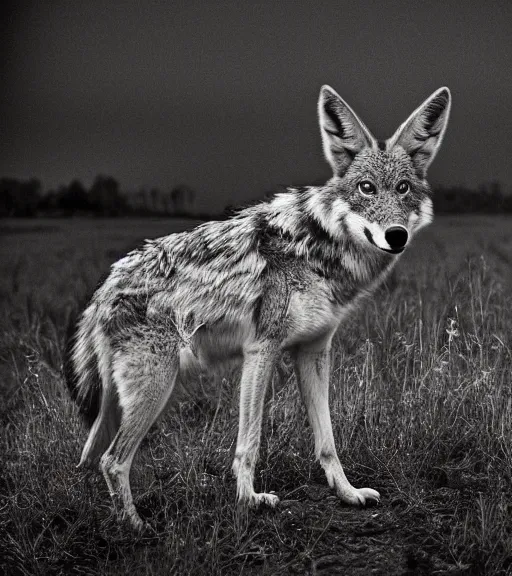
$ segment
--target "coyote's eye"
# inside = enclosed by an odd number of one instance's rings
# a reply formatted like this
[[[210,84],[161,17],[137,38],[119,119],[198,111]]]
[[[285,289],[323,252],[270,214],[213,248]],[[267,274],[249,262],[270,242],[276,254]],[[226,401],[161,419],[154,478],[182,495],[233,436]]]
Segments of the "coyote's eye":
[[[399,182],[397,186],[396,185],[396,190],[400,195],[404,195],[408,193],[410,190],[410,185],[408,181],[404,180],[400,182]]]
[[[358,188],[361,194],[365,195],[366,196],[371,196],[376,194],[376,186],[371,182],[367,180],[363,180],[358,184]]]

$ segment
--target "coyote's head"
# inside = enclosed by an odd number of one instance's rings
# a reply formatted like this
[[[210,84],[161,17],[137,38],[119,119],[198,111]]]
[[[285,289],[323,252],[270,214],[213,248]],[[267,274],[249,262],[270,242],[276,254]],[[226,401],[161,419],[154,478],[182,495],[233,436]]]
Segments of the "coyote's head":
[[[383,142],[378,141],[343,99],[330,86],[322,86],[318,107],[324,153],[334,172],[334,176],[329,183],[333,201],[332,206],[339,210],[340,223],[355,240],[365,245],[371,245],[374,249],[394,254],[402,252],[415,232],[432,221],[432,204],[426,173],[439,148],[446,129],[451,103],[450,91],[445,87],[438,90],[420,105],[398,129],[392,137]]]

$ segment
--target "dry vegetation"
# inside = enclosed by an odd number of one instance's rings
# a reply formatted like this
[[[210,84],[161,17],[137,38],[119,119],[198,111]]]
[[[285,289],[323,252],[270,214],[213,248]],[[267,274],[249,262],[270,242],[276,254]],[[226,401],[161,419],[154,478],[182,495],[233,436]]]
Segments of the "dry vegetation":
[[[145,237],[161,235],[180,225],[175,222],[141,220],[11,221],[2,223],[0,297],[0,425],[0,567],[9,575],[78,574],[312,574],[506,574],[512,572],[512,405],[511,384],[512,312],[511,267],[512,229],[510,219],[469,217],[462,220],[441,219],[418,239],[391,280],[353,321],[334,351],[331,403],[338,448],[349,478],[357,485],[376,487],[382,494],[381,506],[359,511],[341,506],[328,488],[319,464],[314,463],[311,433],[286,360],[270,392],[257,484],[261,489],[277,491],[283,501],[277,510],[243,511],[235,506],[235,483],[229,472],[236,438],[237,403],[236,378],[205,380],[193,399],[184,399],[155,426],[136,458],[131,479],[139,511],[154,525],[154,532],[137,537],[113,518],[107,489],[100,474],[85,476],[74,468],[87,435],[65,389],[61,373],[62,352],[68,325],[111,261]]]

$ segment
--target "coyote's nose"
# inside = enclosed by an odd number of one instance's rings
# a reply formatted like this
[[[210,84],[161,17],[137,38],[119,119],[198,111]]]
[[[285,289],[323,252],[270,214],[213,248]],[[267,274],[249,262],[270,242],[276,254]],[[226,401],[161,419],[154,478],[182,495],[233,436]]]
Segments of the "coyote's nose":
[[[407,229],[402,226],[392,226],[385,231],[385,238],[389,245],[393,250],[403,249],[407,242],[408,238],[408,234]]]

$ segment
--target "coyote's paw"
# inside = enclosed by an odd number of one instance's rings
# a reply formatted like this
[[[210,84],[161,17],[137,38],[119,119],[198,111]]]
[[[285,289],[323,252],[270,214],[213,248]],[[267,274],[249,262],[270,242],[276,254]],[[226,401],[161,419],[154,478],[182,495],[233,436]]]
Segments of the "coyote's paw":
[[[350,491],[342,490],[344,491],[338,491],[338,495],[342,501],[349,505],[363,507],[377,505],[380,501],[380,494],[376,491],[370,488],[364,488],[358,489],[351,487]]]
[[[380,493],[370,488],[362,488],[360,489],[355,489],[360,506],[370,506],[375,505],[380,503]]]
[[[362,488],[358,489],[352,486],[347,480],[339,462],[335,461],[333,465],[328,461],[324,466],[328,482],[331,487],[335,489],[338,496],[343,502],[349,505],[362,507],[374,505],[380,503],[380,494],[376,491],[370,488]]]
[[[144,522],[137,513],[130,513],[123,511],[118,516],[120,523],[130,529],[134,532],[140,535],[146,534],[152,530],[151,526],[148,522]]]
[[[253,493],[247,502],[250,507],[255,508],[259,507],[261,505],[265,505],[273,508],[277,505],[279,501],[279,497],[275,494],[271,493]]]

